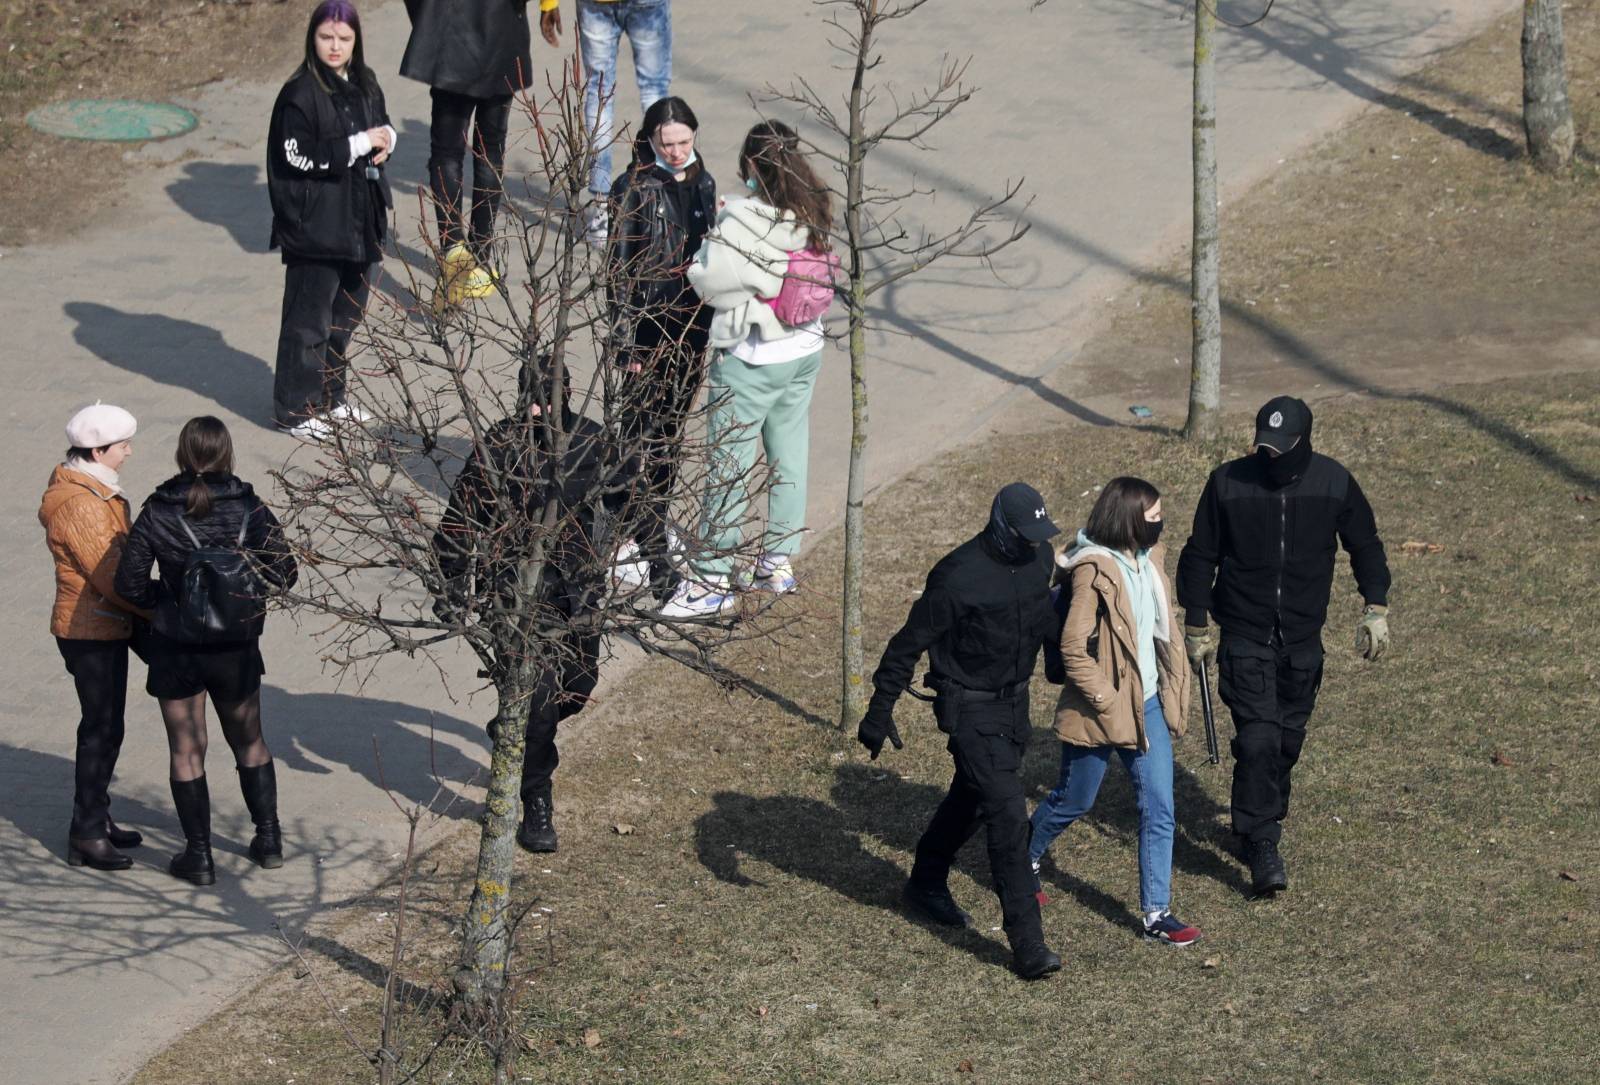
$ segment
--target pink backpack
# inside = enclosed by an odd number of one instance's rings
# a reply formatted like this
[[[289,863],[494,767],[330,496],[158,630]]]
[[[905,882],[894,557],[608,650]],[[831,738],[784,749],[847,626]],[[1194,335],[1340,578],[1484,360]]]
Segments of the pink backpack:
[[[780,322],[791,328],[808,324],[824,315],[832,304],[840,261],[836,254],[803,249],[791,252],[780,291],[775,298],[763,299],[773,310]]]

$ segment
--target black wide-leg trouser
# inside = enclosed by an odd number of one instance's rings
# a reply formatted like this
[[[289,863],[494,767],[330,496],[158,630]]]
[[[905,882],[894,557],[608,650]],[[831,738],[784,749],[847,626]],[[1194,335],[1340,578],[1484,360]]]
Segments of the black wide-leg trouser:
[[[1235,760],[1231,801],[1232,830],[1245,840],[1278,842],[1289,805],[1292,771],[1300,756],[1323,674],[1323,651],[1320,641],[1289,647],[1275,641],[1266,645],[1227,636],[1225,630],[1218,653],[1219,694],[1233,716],[1236,734],[1230,746]]]

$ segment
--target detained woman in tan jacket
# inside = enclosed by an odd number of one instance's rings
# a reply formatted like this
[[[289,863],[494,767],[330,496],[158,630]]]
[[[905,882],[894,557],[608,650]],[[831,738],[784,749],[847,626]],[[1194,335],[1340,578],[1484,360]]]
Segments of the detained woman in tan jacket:
[[[1173,617],[1172,588],[1163,567],[1165,549],[1157,543],[1163,524],[1158,491],[1145,480],[1119,476],[1105,486],[1075,544],[1058,558],[1060,590],[1071,594],[1060,647],[1067,678],[1056,710],[1055,729],[1062,746],[1059,782],[1033,814],[1030,856],[1036,873],[1049,845],[1066,827],[1091,809],[1113,751],[1130,774],[1139,812],[1140,905],[1145,937],[1182,946],[1199,939],[1200,930],[1177,919],[1170,910],[1171,862],[1174,827],[1172,739],[1184,734],[1191,680],[1179,625]]]
[[[122,408],[97,403],[78,412],[66,426],[70,446],[64,462],[54,468],[38,513],[54,563],[56,593],[50,628],[75,686],[81,712],[76,739],[74,800],[68,850],[69,865],[117,871],[132,866],[132,859],[117,849],[139,845],[140,833],[119,829],[110,818],[108,789],[123,738],[133,607],[115,594],[112,585],[130,524],[130,509],[120,487],[118,470],[130,455],[136,424],[132,415]]]

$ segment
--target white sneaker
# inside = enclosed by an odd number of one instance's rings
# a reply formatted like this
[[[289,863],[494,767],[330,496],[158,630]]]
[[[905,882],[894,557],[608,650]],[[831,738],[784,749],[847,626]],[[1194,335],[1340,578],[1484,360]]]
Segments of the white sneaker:
[[[369,412],[355,403],[348,400],[327,412],[327,418],[336,421],[350,421],[363,425],[373,420],[373,415]]]
[[[608,210],[603,196],[598,196],[584,209],[584,240],[593,247],[600,248],[605,246],[608,238],[609,220]]]
[[[696,618],[711,617],[737,606],[738,598],[723,578],[717,578],[707,584],[688,579],[681,581],[672,597],[659,613],[666,618]]]
[[[756,564],[752,579],[753,590],[764,591],[775,594],[785,594],[797,591],[798,582],[787,556],[779,554],[762,555]]]
[[[333,426],[325,419],[314,415],[291,427],[282,427],[289,435],[302,441],[313,442],[320,442],[328,440],[333,434]]]
[[[636,542],[630,539],[619,548],[613,558],[610,574],[613,585],[619,588],[633,590],[645,587],[649,580],[649,563],[640,556],[640,550]]]

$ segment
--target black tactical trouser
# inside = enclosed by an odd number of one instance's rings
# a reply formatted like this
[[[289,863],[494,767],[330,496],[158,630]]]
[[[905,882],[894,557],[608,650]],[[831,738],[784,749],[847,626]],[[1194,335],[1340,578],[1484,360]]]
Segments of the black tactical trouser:
[[[1235,760],[1231,802],[1232,830],[1247,841],[1278,841],[1289,804],[1292,769],[1299,758],[1322,676],[1324,653],[1318,640],[1288,648],[1276,640],[1267,646],[1223,634],[1218,656],[1219,694],[1232,713],[1236,734],[1230,746]]]
[[[994,885],[1001,902],[1004,929],[1013,947],[1042,940],[1042,925],[1028,853],[1030,826],[1020,771],[1030,732],[1027,691],[1025,686],[1008,699],[975,699],[986,695],[966,692],[953,713],[948,748],[955,761],[955,773],[948,793],[918,843],[911,878],[917,884],[933,888],[944,888],[951,864],[962,845],[982,826],[986,831],[988,853]]]
[[[555,741],[558,724],[581,711],[597,683],[599,636],[568,637],[570,652],[544,674],[530,697],[525,734],[525,746],[520,793],[524,803],[538,797],[549,799],[552,777],[560,761]]]

